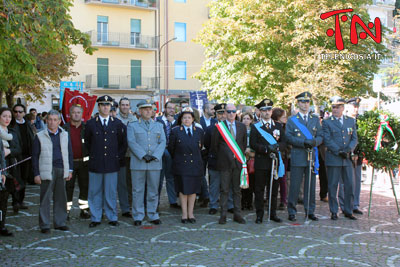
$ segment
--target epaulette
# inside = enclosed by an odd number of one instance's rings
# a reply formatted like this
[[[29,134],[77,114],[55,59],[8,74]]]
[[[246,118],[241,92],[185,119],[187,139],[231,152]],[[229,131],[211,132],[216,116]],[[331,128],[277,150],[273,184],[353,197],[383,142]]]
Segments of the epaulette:
[[[97,115],[96,120],[97,122],[99,120]]]
[[[112,117],[110,117],[111,121],[114,121],[114,118]]]
[[[181,125],[180,130],[183,131],[183,127]]]

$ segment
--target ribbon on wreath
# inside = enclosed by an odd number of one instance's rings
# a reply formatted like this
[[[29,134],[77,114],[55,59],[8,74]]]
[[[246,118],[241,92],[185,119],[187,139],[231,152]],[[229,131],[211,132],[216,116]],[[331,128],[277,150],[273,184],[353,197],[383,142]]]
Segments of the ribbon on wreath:
[[[379,116],[380,120],[380,123],[375,140],[376,140],[374,148],[375,151],[379,151],[381,144],[385,128],[390,134],[391,134],[395,141],[396,142],[394,146],[393,147],[394,150],[396,150],[398,146],[397,143],[394,133],[390,125],[389,124],[389,116],[385,114]]]
[[[235,156],[235,158],[240,162],[238,163],[242,164],[242,168],[240,176],[240,188],[241,188],[245,189],[249,187],[249,180],[247,166],[246,162],[246,158],[236,141],[227,128],[224,122],[220,122],[216,124],[216,126],[219,132],[230,149]]]

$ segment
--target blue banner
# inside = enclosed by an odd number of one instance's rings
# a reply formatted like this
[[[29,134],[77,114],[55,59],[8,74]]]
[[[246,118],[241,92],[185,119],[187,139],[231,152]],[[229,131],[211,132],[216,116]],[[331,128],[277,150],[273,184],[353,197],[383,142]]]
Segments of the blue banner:
[[[204,104],[208,103],[207,92],[205,91],[196,91],[188,93],[190,94],[190,106],[197,109],[201,112],[204,105]]]
[[[71,91],[76,90],[80,90],[78,91],[83,92],[83,82],[69,81],[61,81],[60,84],[60,100],[59,107],[60,105],[60,110],[62,110],[62,106],[64,93],[66,87],[67,88],[71,90]]]

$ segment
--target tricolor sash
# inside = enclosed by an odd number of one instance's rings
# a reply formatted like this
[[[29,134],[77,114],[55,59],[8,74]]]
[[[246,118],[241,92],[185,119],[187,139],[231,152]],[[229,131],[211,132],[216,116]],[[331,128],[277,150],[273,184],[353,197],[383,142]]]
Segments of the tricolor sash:
[[[216,126],[219,132],[230,149],[235,156],[238,161],[242,164],[242,170],[240,176],[240,187],[244,189],[248,188],[249,186],[248,173],[247,169],[246,158],[237,143],[235,139],[231,134],[224,123],[219,121],[216,125]]]
[[[263,123],[259,122],[253,125],[255,126],[255,127],[261,135],[270,145],[274,145],[278,143],[277,142],[273,136],[261,128],[262,124]],[[280,178],[284,176],[285,172],[285,167],[283,162],[282,159],[280,151],[278,151],[279,164],[278,169],[278,177]]]
[[[307,139],[313,139],[313,136],[305,125],[304,125],[298,120],[296,116],[294,116],[290,118],[294,123],[296,125],[306,138]],[[318,154],[318,148],[316,147],[314,147],[315,156],[314,167],[314,173],[317,174],[318,174],[319,165]]]

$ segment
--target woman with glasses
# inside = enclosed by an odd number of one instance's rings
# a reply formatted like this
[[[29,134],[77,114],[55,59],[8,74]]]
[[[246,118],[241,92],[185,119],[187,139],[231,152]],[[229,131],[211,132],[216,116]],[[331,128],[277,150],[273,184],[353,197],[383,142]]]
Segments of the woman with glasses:
[[[175,190],[180,198],[182,213],[181,221],[183,224],[196,222],[193,212],[196,195],[200,193],[201,189],[201,181],[204,175],[203,165],[201,153],[203,142],[204,131],[194,125],[194,114],[192,109],[188,107],[185,107],[178,118],[177,126],[172,129],[169,139],[168,149],[172,157],[173,163],[173,167],[172,167],[175,178]]]

